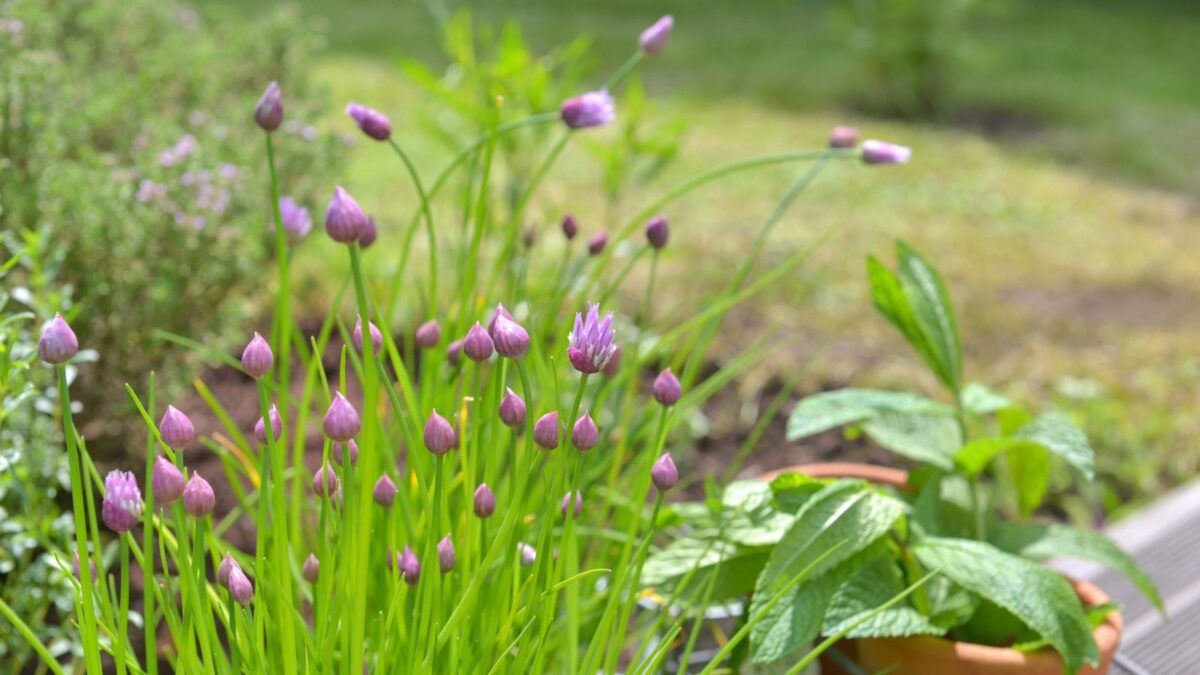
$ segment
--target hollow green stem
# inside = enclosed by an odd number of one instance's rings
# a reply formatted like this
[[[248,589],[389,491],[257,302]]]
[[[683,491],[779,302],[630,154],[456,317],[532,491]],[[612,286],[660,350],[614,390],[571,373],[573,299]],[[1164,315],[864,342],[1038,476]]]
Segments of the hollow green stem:
[[[429,201],[431,197],[425,190],[416,167],[402,147],[393,138],[389,137],[390,144],[404,164],[411,178],[420,200],[420,211],[425,223],[429,247],[429,279],[426,300],[428,311],[432,311],[436,304],[438,280],[437,251],[437,241],[434,223]]]

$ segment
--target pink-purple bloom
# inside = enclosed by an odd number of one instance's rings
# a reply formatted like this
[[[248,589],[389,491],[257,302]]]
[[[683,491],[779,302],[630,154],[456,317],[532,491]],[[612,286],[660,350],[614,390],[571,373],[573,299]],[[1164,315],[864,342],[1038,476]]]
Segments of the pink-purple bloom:
[[[571,438],[573,445],[582,452],[586,452],[595,447],[598,441],[598,428],[588,412],[585,411],[583,415],[576,421],[573,427]]]
[[[865,140],[862,144],[861,151],[862,161],[867,164],[900,164],[907,163],[911,158],[911,148],[887,142],[876,140]]]
[[[515,393],[511,388],[506,388],[506,393],[501,402],[499,408],[499,416],[502,422],[507,426],[511,428],[519,428],[524,424],[526,416],[526,405],[522,398]]]
[[[457,367],[460,363],[461,359],[461,354],[463,346],[463,342],[462,338],[451,342],[448,346],[447,355],[447,359],[451,366]]]
[[[521,565],[526,566],[530,566],[536,561],[537,553],[536,549],[530,545],[523,542],[518,542],[517,548],[520,559]]]
[[[130,531],[140,520],[144,506],[136,480],[132,473],[115,470],[109,472],[105,479],[105,492],[102,504],[102,520],[108,528],[118,533]]]
[[[456,433],[447,420],[434,410],[430,414],[424,427],[423,440],[427,450],[436,455],[443,455],[455,446],[456,440]]]
[[[598,304],[590,304],[585,317],[581,313],[576,314],[574,328],[568,337],[569,345],[567,351],[570,362],[580,373],[593,374],[602,371],[618,349],[614,343],[613,316],[610,312],[601,321]]]
[[[662,249],[667,244],[669,237],[669,228],[667,219],[665,215],[659,215],[652,218],[647,224],[645,228],[645,234],[649,245],[655,249]]]
[[[666,368],[657,376],[652,386],[652,393],[657,402],[664,406],[672,406],[680,400],[682,394],[680,382],[672,372],[670,368]]]
[[[282,433],[282,421],[277,406],[273,404],[267,413],[271,424],[272,438],[279,439]],[[254,430],[254,436],[259,443],[266,444],[268,440],[266,428],[263,418],[261,416],[256,423]]]
[[[344,444],[336,442],[332,444],[332,455],[336,463],[341,464],[344,462],[343,446],[348,448],[349,461],[351,465],[356,464],[359,453],[359,448],[353,439]]]
[[[568,492],[564,495],[560,505],[560,511],[565,518],[567,516],[568,510],[573,504],[573,511],[575,516],[580,516],[582,505],[582,497],[579,491]],[[572,501],[572,494],[574,498]]]
[[[373,498],[377,504],[385,508],[389,508],[393,505],[397,489],[396,485],[386,473],[383,473],[377,481],[373,489]]]
[[[248,605],[253,597],[253,585],[239,566],[231,567],[228,577],[228,588],[235,601],[244,606]]]
[[[284,230],[288,238],[294,241],[302,239],[308,235],[312,227],[312,222],[308,209],[301,206],[288,196],[279,199],[279,208]]]
[[[76,335],[60,314],[56,313],[54,319],[45,327],[38,341],[38,352],[41,359],[48,364],[57,365],[67,362],[78,352],[79,346]]]
[[[383,340],[382,335],[378,327],[372,322],[368,322],[369,326],[369,330],[373,347],[373,354],[380,355],[383,344]],[[359,315],[352,335],[353,342],[357,350],[361,353],[363,350],[363,323],[361,315]]]
[[[193,472],[183,492],[182,499],[185,510],[194,517],[201,518],[211,513],[215,506],[215,495],[211,486],[198,472]]]
[[[162,505],[166,505],[181,497],[185,488],[185,479],[177,466],[160,455],[156,459],[152,474],[151,486],[155,499]]]
[[[226,552],[223,557],[221,562],[218,567],[216,573],[216,579],[219,584],[228,588],[230,574],[233,569],[241,567],[230,553]]]
[[[378,230],[376,222],[373,217],[368,215],[366,219],[361,233],[358,239],[359,246],[365,250],[375,243],[378,235]]]
[[[265,131],[271,132],[277,129],[282,122],[284,116],[280,87],[275,80],[268,84],[256,106],[254,114],[256,123]]]
[[[643,31],[639,38],[638,45],[642,52],[650,56],[658,55],[665,46],[672,29],[674,21],[672,15],[665,15],[649,27]]]
[[[559,432],[558,415],[557,411],[552,411],[544,415],[537,420],[534,425],[533,438],[535,443],[544,450],[553,450],[557,448],[559,444]]]
[[[487,331],[479,322],[475,322],[468,332],[463,342],[463,352],[471,359],[476,362],[486,361],[494,353],[494,343]]]
[[[420,575],[420,561],[410,547],[406,545],[401,553],[397,555],[397,567],[404,580],[410,587],[414,586],[418,583]]]
[[[560,116],[563,122],[571,129],[580,129],[605,125],[613,121],[615,114],[615,104],[613,99],[605,89],[586,93],[566,100],[560,106]]]
[[[328,234],[333,240],[340,243],[351,244],[358,240],[367,226],[367,216],[356,200],[342,186],[337,186],[333,195],[327,207],[325,219],[325,227]]]
[[[492,322],[490,332],[496,352],[503,357],[514,359],[523,358],[528,351],[530,344],[530,337],[527,331],[506,312],[502,313],[498,311]]]
[[[834,127],[830,134],[829,141],[829,147],[837,149],[846,149],[855,147],[859,133],[857,129],[853,127],[839,125]]]
[[[415,332],[415,344],[422,349],[429,349],[437,345],[440,340],[441,332],[439,323],[435,320],[430,320],[421,324]]]
[[[490,488],[486,483],[481,483],[476,489],[474,493],[473,509],[476,516],[482,519],[490,517],[495,512],[496,502],[494,494]]]
[[[315,554],[310,554],[302,565],[302,574],[305,580],[315,585],[319,577],[319,561]]]
[[[588,245],[588,251],[589,255],[596,256],[603,252],[607,245],[609,234],[605,231],[601,231],[592,236],[589,240]]]
[[[337,442],[348,442],[359,432],[361,425],[359,417],[353,406],[341,392],[337,392],[323,420],[323,426],[326,436]]]
[[[261,379],[270,371],[274,364],[272,351],[268,343],[259,333],[255,332],[252,339],[244,349],[241,359],[242,366],[246,373],[255,379]]]
[[[439,569],[444,574],[453,570],[456,564],[456,557],[455,550],[450,535],[447,535],[439,541],[436,547],[439,561]]]
[[[191,442],[194,438],[195,433],[193,424],[187,416],[172,405],[168,405],[167,409],[159,424],[160,438],[170,447],[177,450],[182,448]]]
[[[391,130],[391,123],[388,117],[380,112],[351,101],[347,106],[345,111],[347,115],[353,118],[363,132],[372,139],[384,142],[390,138]]]
[[[340,491],[340,482],[336,474],[328,464],[323,464],[320,469],[316,472],[312,481],[312,490],[317,496],[327,497],[334,495]]]
[[[568,213],[563,218],[561,224],[561,229],[563,234],[567,240],[572,240],[578,233],[578,224],[575,218],[572,214]]]
[[[672,488],[678,482],[678,471],[669,453],[664,453],[655,463],[652,468],[651,475],[654,484],[658,491],[664,492]]]

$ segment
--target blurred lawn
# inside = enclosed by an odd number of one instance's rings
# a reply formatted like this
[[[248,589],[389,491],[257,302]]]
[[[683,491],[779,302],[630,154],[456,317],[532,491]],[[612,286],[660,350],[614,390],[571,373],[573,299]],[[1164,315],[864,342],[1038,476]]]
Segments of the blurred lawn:
[[[665,10],[676,14],[678,28],[666,53],[643,69],[654,118],[687,120],[690,125],[678,163],[623,205],[626,218],[666,187],[719,163],[763,153],[822,145],[831,125],[848,121],[872,136],[912,145],[917,153],[908,167],[867,168],[847,163],[831,168],[784,220],[766,257],[776,263],[829,223],[843,221],[836,236],[804,268],[727,324],[728,344],[746,344],[765,330],[777,331],[782,348],[742,386],[752,390],[816,354],[805,388],[847,383],[934,387],[883,321],[874,317],[863,281],[863,258],[870,252],[890,260],[891,241],[904,236],[941,267],[953,291],[968,352],[968,374],[1029,401],[1063,406],[1085,419],[1098,447],[1104,486],[1065,507],[1086,519],[1088,501],[1114,511],[1200,472],[1200,456],[1188,441],[1200,432],[1194,383],[1199,372],[1200,216],[1194,196],[1200,188],[1200,99],[1195,70],[1200,63],[1200,6],[1186,2],[1015,0],[977,22],[979,41],[958,95],[958,124],[901,124],[862,117],[845,104],[864,83],[819,3],[764,0],[752,3],[608,1],[572,3],[570,11],[548,0],[511,0],[477,6],[479,20],[515,19],[540,51],[585,31],[594,36],[599,73],[624,60],[641,28]],[[423,6],[308,0],[305,10],[329,20],[331,47],[317,75],[330,87],[330,125],[349,130],[340,108],[351,97],[393,114],[398,137],[428,167],[442,167],[446,155],[405,122],[405,110],[423,104],[395,67],[406,56],[439,63],[436,28]],[[673,231],[662,295],[674,302],[697,304],[703,292],[725,281],[716,271],[749,246],[756,229],[802,166],[765,170],[706,188],[670,209]],[[416,203],[398,162],[385,147],[359,143],[345,183],[385,224],[406,222]],[[580,216],[585,234],[602,226],[596,162],[575,143],[564,155],[531,215],[548,224],[570,209]],[[319,246],[308,245],[303,262],[315,294],[329,264]],[[239,11],[217,0],[207,0],[212,11]],[[979,125],[998,127],[999,135],[979,135]],[[386,249],[371,260],[389,270]]]

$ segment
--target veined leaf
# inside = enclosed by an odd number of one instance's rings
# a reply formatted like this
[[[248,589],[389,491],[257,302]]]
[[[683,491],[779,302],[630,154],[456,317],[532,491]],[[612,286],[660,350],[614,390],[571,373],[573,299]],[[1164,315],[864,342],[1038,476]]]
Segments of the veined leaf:
[[[896,563],[889,559],[881,559],[857,570],[835,593],[826,610],[822,632],[823,636],[835,634],[869,616],[867,620],[855,626],[845,636],[849,638],[901,637],[915,635],[944,635],[946,630],[935,625],[925,616],[908,604],[898,604],[870,617],[872,611],[882,606],[905,590],[906,584],[902,574]]]
[[[650,556],[644,564],[641,583],[669,593],[695,565],[699,569],[682,594],[681,600],[686,602],[698,599],[710,582],[714,585],[710,601],[719,602],[745,595],[753,590],[755,581],[767,562],[770,549],[764,547],[750,548],[723,541],[710,541],[706,539],[684,538],[675,541]]]
[[[1049,486],[1050,463],[1048,450],[1039,443],[1024,443],[1011,448],[1008,453],[1008,462],[1013,482],[1016,489],[1019,510],[1022,516],[1027,516],[1033,513],[1041,503]]]
[[[1017,437],[1033,441],[1045,446],[1049,451],[1061,457],[1078,469],[1090,480],[1094,477],[1094,452],[1085,434],[1067,416],[1057,413],[1050,413],[1036,418],[1022,427],[1017,433]]]
[[[863,424],[863,430],[879,445],[902,456],[948,470],[953,468],[953,456],[962,444],[961,429],[953,417],[943,415],[890,413],[889,411],[867,420]]]
[[[913,505],[913,512],[909,522],[920,528],[924,536],[944,536],[969,538],[973,535],[975,523],[970,486],[967,479],[958,474],[942,474],[928,478],[921,486]]]
[[[936,349],[923,330],[899,277],[873,257],[867,257],[868,277],[874,305],[900,332],[931,370],[944,382],[945,378]]]
[[[770,482],[770,486],[775,502],[779,508],[790,513],[795,513],[814,495],[832,482],[828,479],[820,479],[801,473],[793,471],[788,471],[780,474]]]
[[[968,412],[979,415],[988,415],[1013,406],[1013,402],[1001,394],[980,383],[970,382],[964,388],[961,396],[963,408]]]
[[[772,504],[773,493],[770,484],[758,480],[734,482],[725,491],[723,502],[726,508],[721,511],[721,517],[727,520],[724,525],[725,536],[738,543],[748,546],[763,546],[776,544],[792,524],[794,517],[791,513],[778,510]]]
[[[917,542],[912,549],[920,563],[927,568],[938,568],[955,583],[987,599],[1011,613],[1046,640],[1059,652],[1069,673],[1075,673],[1085,661],[1098,664],[1099,654],[1079,598],[1065,579],[1044,566],[1004,552],[987,543],[958,539],[926,538]]]
[[[970,476],[976,476],[986,468],[994,458],[1004,453],[1024,445],[1034,444],[1034,442],[1026,439],[1009,437],[981,437],[969,441],[956,452],[954,458],[955,464],[964,472]]]
[[[816,394],[802,399],[789,417],[786,436],[791,440],[813,435],[842,425],[860,422],[886,414],[917,414],[953,416],[953,407],[922,397],[906,393],[850,388]]]
[[[952,305],[946,288],[938,272],[913,249],[902,241],[897,243],[897,255],[899,262],[899,283],[912,311],[915,321],[930,347],[935,361],[934,371],[951,392],[958,392],[962,385],[962,350]]]

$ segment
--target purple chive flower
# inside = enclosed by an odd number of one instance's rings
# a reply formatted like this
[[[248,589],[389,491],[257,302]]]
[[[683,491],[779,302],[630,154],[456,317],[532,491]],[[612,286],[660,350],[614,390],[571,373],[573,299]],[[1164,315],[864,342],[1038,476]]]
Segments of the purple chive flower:
[[[560,106],[560,116],[563,122],[571,129],[580,129],[605,125],[613,121],[615,114],[615,104],[613,99],[605,89],[586,93],[566,100]]]
[[[580,515],[582,506],[582,498],[579,491],[569,492],[564,495],[560,505],[560,512],[566,518],[568,510],[572,504],[572,493],[574,497],[573,504],[573,510],[576,517]]]
[[[563,234],[568,241],[573,240],[578,233],[578,224],[573,214],[568,213],[563,218],[561,222],[561,229]]]
[[[481,483],[474,492],[474,513],[478,518],[485,519],[491,516],[495,510],[496,503],[494,494],[486,483]]]
[[[349,447],[349,460],[351,465],[356,464],[360,450],[354,440],[350,440],[344,445]],[[342,464],[344,460],[343,453],[343,444],[335,442],[332,446],[332,455],[337,464]]]
[[[388,475],[384,472],[380,477],[375,484],[373,491],[373,497],[376,503],[386,508],[390,508],[393,505],[397,489],[396,485]]]
[[[108,528],[118,533],[130,531],[140,520],[144,506],[136,480],[132,473],[115,470],[109,472],[105,479],[105,493],[102,504],[102,519]]]
[[[669,228],[667,219],[665,215],[659,215],[649,220],[645,228],[645,234],[649,245],[655,249],[662,249],[667,243],[669,236]]]
[[[670,368],[666,368],[657,376],[652,386],[652,393],[656,401],[664,406],[671,406],[676,404],[680,399],[682,394],[680,382],[672,372]]]
[[[367,249],[376,241],[378,234],[377,225],[375,219],[371,216],[367,216],[363,226],[362,231],[358,238],[358,243],[363,250]]]
[[[582,452],[586,452],[595,447],[598,441],[598,428],[588,412],[585,411],[583,415],[575,422],[572,432],[571,439],[574,446]]]
[[[499,416],[503,423],[507,426],[515,429],[523,426],[526,416],[526,404],[511,388],[507,388],[504,396],[499,407]]]
[[[351,101],[345,109],[347,115],[353,118],[363,132],[372,139],[379,141],[385,141],[390,138],[391,130],[391,123],[387,116],[375,110]]]
[[[496,324],[499,318],[503,317],[511,321],[515,321],[512,315],[502,303],[498,303],[489,320],[487,327],[488,332],[494,339],[495,337]]]
[[[440,340],[441,332],[439,323],[435,320],[429,320],[419,326],[415,334],[415,344],[422,349],[429,349],[437,345]]]
[[[521,564],[524,566],[530,566],[536,561],[537,553],[535,548],[523,542],[518,542],[517,546]]]
[[[244,606],[248,605],[253,597],[253,585],[239,566],[235,566],[230,571],[228,577],[228,588],[235,601]]]
[[[244,371],[255,379],[261,379],[273,368],[273,354],[268,343],[259,333],[255,332],[251,340],[245,348],[241,357],[241,361]]]
[[[325,226],[327,234],[336,242],[350,244],[358,240],[367,225],[367,217],[361,206],[349,194],[343,187],[337,186],[327,208],[325,218]]]
[[[169,404],[167,409],[160,422],[159,429],[160,436],[167,445],[174,449],[181,449],[193,440],[195,434],[193,424],[187,416]]]
[[[312,224],[308,209],[300,206],[291,197],[285,196],[279,199],[279,208],[285,234],[293,241],[297,241],[307,236],[311,230]]]
[[[669,15],[665,15],[641,33],[638,41],[638,45],[642,52],[649,56],[654,56],[659,54],[665,46],[674,24],[673,17]]]
[[[230,575],[233,569],[241,567],[239,565],[230,553],[226,552],[219,565],[216,574],[216,579],[219,584],[228,588]]]
[[[864,163],[873,165],[878,164],[903,164],[909,162],[912,152],[911,148],[877,140],[867,140],[862,143],[861,154]]]
[[[439,561],[439,565],[440,571],[444,574],[453,570],[456,563],[456,557],[454,547],[450,535],[447,535],[439,541],[436,547]]]
[[[463,342],[463,352],[471,359],[476,362],[481,362],[490,358],[494,350],[494,343],[487,331],[479,322],[475,322],[468,332]]]
[[[185,510],[194,517],[201,518],[211,513],[215,506],[215,496],[211,485],[197,472],[193,472],[183,492],[182,499]]]
[[[406,545],[401,554],[397,554],[397,567],[405,582],[411,587],[416,586],[419,580],[420,574],[420,561],[410,547]]]
[[[368,322],[372,345],[374,355],[380,355],[383,343],[382,335],[378,327],[372,322]],[[357,350],[361,353],[363,350],[363,324],[361,315],[358,315],[352,337],[353,342]]]
[[[155,498],[162,505],[169,504],[183,495],[185,487],[185,481],[182,474],[178,468],[164,457],[160,456],[156,459],[152,474],[151,488]]]
[[[72,570],[74,577],[81,582],[80,569],[80,560],[78,552],[77,550],[74,555],[72,566]],[[94,582],[97,578],[97,570],[94,562],[89,556],[88,565],[90,573],[90,577]]]
[[[328,464],[324,464],[315,474],[312,483],[312,489],[314,494],[323,497],[327,497],[334,495],[340,491],[340,482],[336,474]]]
[[[601,320],[599,314],[599,304],[590,304],[586,314],[586,320],[580,312],[576,314],[574,328],[568,337],[569,345],[567,351],[570,362],[580,373],[593,374],[602,371],[614,354],[617,348],[613,343],[614,333],[612,326],[613,316],[610,312]]]
[[[463,340],[459,339],[450,343],[448,347],[447,358],[450,365],[456,367],[460,364],[463,345]]]
[[[651,475],[653,483],[659,492],[665,492],[672,488],[678,481],[678,471],[669,453],[664,453],[655,463],[652,468]]]
[[[359,417],[353,406],[339,391],[335,396],[324,418],[323,425],[324,431],[327,437],[336,442],[348,442],[359,432],[361,425]]]
[[[534,442],[540,447],[547,451],[557,449],[559,442],[558,415],[557,411],[552,411],[542,416],[535,422],[533,434]]]
[[[320,564],[318,559],[315,554],[310,554],[303,563],[302,572],[303,578],[311,584],[315,584],[319,577],[319,568]]]
[[[277,406],[273,404],[268,412],[268,416],[270,420],[272,434],[272,438],[277,439],[281,438],[282,430],[282,421],[278,411]],[[254,435],[257,441],[261,444],[266,444],[268,440],[266,429],[263,418],[261,416],[256,423],[254,430]]]
[[[530,345],[530,337],[527,331],[506,313],[499,314],[494,318],[490,330],[496,351],[500,356],[513,359],[520,359],[527,353]]]
[[[615,344],[613,353],[608,362],[602,370],[603,374],[609,377],[615,376],[619,371],[621,360],[622,352],[620,344]]]
[[[71,359],[78,351],[79,347],[77,337],[60,313],[56,313],[54,318],[44,329],[38,341],[38,352],[41,359],[48,364],[56,365],[64,363]]]
[[[839,125],[834,127],[830,134],[829,141],[829,147],[837,149],[846,149],[855,147],[859,133],[857,129],[853,127]]]
[[[284,113],[282,104],[280,87],[275,80],[268,84],[256,106],[254,114],[256,123],[265,131],[271,132],[277,129],[282,122]]]
[[[594,256],[598,255],[604,251],[608,241],[608,234],[606,231],[602,231],[592,236],[588,243],[588,249],[589,255]]]
[[[456,433],[447,420],[434,410],[430,414],[424,428],[423,437],[424,443],[427,449],[436,455],[443,455],[454,447]]]

